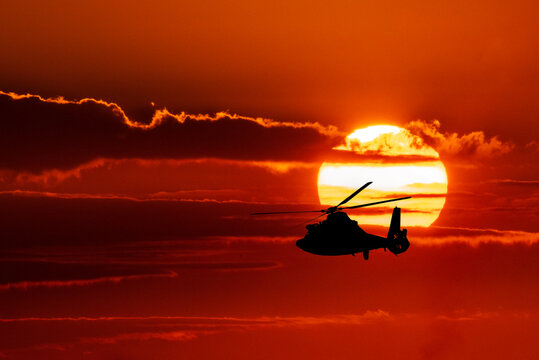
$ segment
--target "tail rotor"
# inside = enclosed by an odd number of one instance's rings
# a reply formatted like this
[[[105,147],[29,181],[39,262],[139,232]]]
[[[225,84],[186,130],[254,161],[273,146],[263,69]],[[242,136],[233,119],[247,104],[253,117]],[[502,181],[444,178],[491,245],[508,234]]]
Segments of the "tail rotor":
[[[409,248],[410,244],[407,238],[407,229],[400,229],[401,221],[401,209],[395,206],[392,216],[390,226],[387,237],[388,243],[387,247],[390,251],[396,255],[405,252]]]

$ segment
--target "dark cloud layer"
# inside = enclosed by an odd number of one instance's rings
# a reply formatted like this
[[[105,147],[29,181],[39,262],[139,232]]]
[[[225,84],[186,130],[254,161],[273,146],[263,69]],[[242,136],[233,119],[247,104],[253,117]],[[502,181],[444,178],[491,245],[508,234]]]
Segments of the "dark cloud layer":
[[[0,168],[36,172],[53,168],[64,169],[73,167],[97,158],[192,158],[211,157],[247,160],[309,160],[320,159],[320,155],[329,150],[342,139],[336,131],[326,129],[317,124],[299,124],[271,122],[226,114],[216,118],[204,116],[198,120],[196,115],[174,115],[165,110],[156,112],[158,120],[146,125],[129,121],[119,106],[101,103],[97,100],[79,103],[46,101],[36,97],[17,99],[3,93],[0,99]]]
[[[99,245],[115,243],[127,243],[137,241],[161,241],[181,238],[187,241],[205,236],[232,235],[259,235],[272,236],[293,235],[299,227],[302,233],[303,226],[292,228],[280,219],[262,221],[249,217],[249,213],[269,209],[264,204],[227,203],[200,201],[136,201],[124,199],[79,198],[69,199],[50,197],[30,197],[5,194],[0,196],[0,226],[3,240],[0,244],[2,249],[49,245]],[[286,205],[283,210],[304,210],[306,205]]]

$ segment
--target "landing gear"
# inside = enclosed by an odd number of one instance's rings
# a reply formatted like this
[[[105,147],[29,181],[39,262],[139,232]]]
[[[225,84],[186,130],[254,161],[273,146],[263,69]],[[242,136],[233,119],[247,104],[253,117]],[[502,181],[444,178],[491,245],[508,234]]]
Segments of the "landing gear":
[[[367,250],[363,252],[363,256],[365,260],[368,260],[369,256],[369,251]]]

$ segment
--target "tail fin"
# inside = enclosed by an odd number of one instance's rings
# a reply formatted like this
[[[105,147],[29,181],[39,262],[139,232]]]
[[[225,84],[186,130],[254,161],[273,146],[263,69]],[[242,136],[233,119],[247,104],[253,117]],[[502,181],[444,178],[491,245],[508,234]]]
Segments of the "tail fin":
[[[396,234],[400,233],[401,219],[401,210],[399,207],[395,207],[393,211],[393,212],[388,233],[387,238],[390,239],[394,239]]]
[[[410,244],[407,238],[407,229],[400,230],[401,220],[401,209],[395,206],[393,212],[389,229],[387,237],[388,243],[387,247],[392,253],[397,254],[401,253],[407,250]]]

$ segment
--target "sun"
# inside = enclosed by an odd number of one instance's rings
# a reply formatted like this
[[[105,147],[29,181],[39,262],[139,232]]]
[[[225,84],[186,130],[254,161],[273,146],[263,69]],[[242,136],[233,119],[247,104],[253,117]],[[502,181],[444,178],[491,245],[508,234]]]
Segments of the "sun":
[[[444,205],[447,192],[447,173],[438,153],[431,147],[424,143],[422,139],[412,134],[406,129],[389,125],[376,125],[356,130],[347,137],[344,144],[334,148],[335,152],[345,155],[356,155],[357,160],[321,164],[318,177],[318,191],[321,204],[329,206],[336,205],[358,188],[370,180],[374,182],[347,205],[352,205],[383,200],[391,198],[411,195],[413,199],[366,208],[349,213],[350,217],[362,224],[388,225],[391,212],[394,206],[402,207],[402,223],[406,226],[430,226],[437,218]]]

